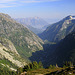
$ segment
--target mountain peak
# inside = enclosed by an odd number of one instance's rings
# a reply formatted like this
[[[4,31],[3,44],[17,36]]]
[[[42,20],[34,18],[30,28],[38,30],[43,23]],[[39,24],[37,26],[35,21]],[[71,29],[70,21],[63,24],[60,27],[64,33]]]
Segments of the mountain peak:
[[[46,22],[46,21],[39,17],[35,16],[36,17],[23,18],[25,19],[20,18],[14,19],[17,21],[25,26],[25,25],[28,26],[28,25],[34,28],[41,29],[45,26],[49,24]],[[29,26],[28,28],[30,29]]]
[[[75,19],[75,16],[72,16],[72,19]]]
[[[33,19],[38,20],[42,18],[36,16],[34,17],[30,17],[27,19]]]
[[[33,17],[36,19],[40,19],[40,18],[36,16],[37,17]]]
[[[65,20],[70,20],[75,19],[75,16],[70,15],[66,17]]]

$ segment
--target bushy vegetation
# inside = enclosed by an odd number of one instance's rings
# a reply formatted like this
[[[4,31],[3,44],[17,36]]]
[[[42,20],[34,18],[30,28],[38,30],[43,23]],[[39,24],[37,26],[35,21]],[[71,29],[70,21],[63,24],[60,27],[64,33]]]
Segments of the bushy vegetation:
[[[7,67],[3,66],[0,64],[0,75],[16,75],[18,74],[14,71],[9,70]]]
[[[70,61],[66,61],[63,65],[63,67],[58,67],[57,63],[56,65],[51,65],[48,67],[44,68],[42,62],[38,62],[34,61],[35,62],[30,63],[27,65],[26,65],[23,67],[18,68],[16,72],[12,71],[10,71],[7,67],[3,67],[0,63],[0,75],[19,75],[24,74],[25,75],[26,72],[26,75],[32,75],[39,74],[52,75],[50,74],[55,75],[69,75],[69,73],[70,73],[74,74],[75,70],[75,68],[72,62]]]
[[[17,75],[17,73],[13,71],[3,70],[5,69],[0,69],[0,75]]]
[[[66,61],[62,66],[64,67],[58,67],[57,63],[56,65],[51,65],[45,68],[43,66],[41,62],[38,63],[35,61],[31,63],[27,65],[26,65],[22,68],[18,68],[17,70],[17,74],[20,75],[21,73],[23,73],[21,74],[26,73],[26,75],[33,75],[37,74],[38,75],[38,74],[51,75],[69,75],[70,73],[74,74],[75,70],[75,68],[72,62],[70,61]]]
[[[57,63],[55,67],[55,65],[51,65],[48,67],[46,68],[50,69],[53,69],[58,68],[58,67]]]
[[[41,68],[43,68],[43,66],[41,62],[37,63],[35,60],[34,62],[29,64],[25,66],[24,65],[23,71],[33,70]]]
[[[63,66],[64,67],[73,67],[73,63],[70,61],[66,61]]]
[[[31,71],[43,68],[43,66],[41,62],[41,60],[38,64],[35,60],[34,62],[30,63],[27,65],[25,65],[22,69],[21,67],[17,69],[17,73],[19,74],[26,71],[27,73],[27,71]]]

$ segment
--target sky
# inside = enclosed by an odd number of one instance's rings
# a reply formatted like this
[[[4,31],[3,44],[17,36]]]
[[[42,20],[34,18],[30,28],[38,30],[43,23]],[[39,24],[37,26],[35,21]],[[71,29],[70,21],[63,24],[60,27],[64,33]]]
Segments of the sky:
[[[9,15],[13,18],[19,18],[34,17],[38,17],[42,18],[48,22],[48,23],[52,23],[61,19],[69,15],[75,15],[75,0],[0,0],[0,13],[4,13]]]

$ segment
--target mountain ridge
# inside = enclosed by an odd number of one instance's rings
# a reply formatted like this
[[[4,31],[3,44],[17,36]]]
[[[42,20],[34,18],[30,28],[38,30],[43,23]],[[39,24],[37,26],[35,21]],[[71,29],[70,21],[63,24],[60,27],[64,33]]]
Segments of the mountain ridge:
[[[73,18],[71,17],[73,16],[66,16],[68,17],[64,18],[58,22],[57,22],[53,24],[48,27],[47,28],[43,33],[39,34],[39,37],[44,40],[47,40],[53,42],[57,42],[64,38],[65,38],[65,36],[69,34],[71,32],[75,30],[75,19]]]
[[[27,58],[30,57],[32,55],[32,52],[38,51],[38,50],[43,50],[43,47],[42,44],[44,44],[44,42],[36,35],[32,32],[30,30],[23,26],[22,24],[18,23],[14,20],[8,15],[7,14],[0,13],[0,36],[3,40],[4,41],[4,43],[1,43],[1,45],[3,45],[4,49],[3,48],[2,49],[0,48],[1,51],[2,51],[2,54],[0,54],[7,58],[6,59],[9,59],[11,62],[13,61],[13,63],[19,66],[21,63],[20,64],[16,64],[19,63],[20,59],[21,59],[21,62],[24,62],[24,63],[22,63],[23,64],[25,63],[26,65],[28,63],[31,61]],[[8,40],[11,41],[11,42],[9,46],[5,44],[9,44],[8,42]],[[10,49],[13,52],[13,54],[11,55],[9,54],[10,53]],[[18,53],[16,54],[16,56],[15,55],[13,56],[14,52]],[[11,47],[11,43],[14,45]],[[14,58],[16,58],[17,60],[14,60]],[[7,39],[7,40],[4,40],[4,39]],[[6,55],[3,54],[6,53]],[[12,50],[13,48],[14,50]],[[19,60],[19,61],[16,61]],[[6,48],[8,48],[6,49]],[[13,51],[15,51],[13,52]],[[17,54],[19,54],[17,55]],[[13,58],[13,57],[15,57]],[[11,60],[13,60],[11,61]],[[18,62],[16,63],[16,62]],[[3,39],[4,38],[4,39]],[[1,41],[1,40],[0,40]],[[9,50],[9,51],[8,50]],[[7,56],[6,56],[7,55]],[[19,56],[19,57],[18,57]]]
[[[37,17],[31,17],[27,18],[16,18],[15,20],[21,23],[22,24],[29,25],[35,28],[39,29],[45,26],[46,25],[48,25],[48,23],[41,18]]]

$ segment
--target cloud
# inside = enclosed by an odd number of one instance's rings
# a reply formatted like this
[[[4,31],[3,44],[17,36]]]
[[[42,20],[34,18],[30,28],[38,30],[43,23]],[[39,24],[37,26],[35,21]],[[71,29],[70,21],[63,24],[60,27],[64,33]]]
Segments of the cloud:
[[[15,0],[0,0],[0,3],[7,3],[17,1]]]
[[[34,3],[45,2],[49,2],[58,1],[60,0],[21,0],[22,3]]]
[[[4,8],[9,7],[11,6],[3,5],[5,4],[0,4],[0,8]]]
[[[17,5],[10,5],[0,4],[0,8],[6,8],[11,7],[15,7]]]
[[[42,1],[20,1],[23,3],[37,3]]]
[[[0,8],[3,8],[14,7],[16,6],[16,1],[18,0],[0,0]]]
[[[49,2],[58,1],[60,0],[0,0],[0,8],[4,8],[11,7],[19,6],[26,3],[36,3],[45,2]]]

